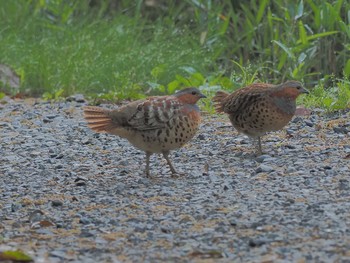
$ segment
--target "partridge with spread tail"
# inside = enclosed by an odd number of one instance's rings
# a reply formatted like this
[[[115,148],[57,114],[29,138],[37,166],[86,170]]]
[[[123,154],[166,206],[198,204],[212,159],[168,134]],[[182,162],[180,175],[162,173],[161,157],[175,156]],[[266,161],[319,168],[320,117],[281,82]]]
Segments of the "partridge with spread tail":
[[[148,177],[150,173],[150,156],[154,153],[161,153],[166,160],[173,175],[176,171],[169,158],[170,151],[181,147],[191,139],[197,132],[200,121],[200,113],[199,108],[196,104],[199,99],[207,97],[196,88],[191,87],[181,90],[174,94],[169,96],[158,96],[150,97],[146,99],[132,102],[115,110],[108,110],[97,107],[88,106],[84,108],[84,115],[89,127],[96,132],[105,132],[125,138],[133,145],[137,148],[146,152],[146,168],[145,172]]]
[[[250,137],[258,139],[258,154],[262,153],[260,137],[267,132],[280,130],[291,120],[295,113],[296,107],[296,99],[300,94],[308,92],[299,81],[288,81],[280,85],[276,85],[261,83],[255,83],[229,94],[222,91],[217,92],[213,99],[216,111],[219,113],[227,113],[234,128],[240,132]]]

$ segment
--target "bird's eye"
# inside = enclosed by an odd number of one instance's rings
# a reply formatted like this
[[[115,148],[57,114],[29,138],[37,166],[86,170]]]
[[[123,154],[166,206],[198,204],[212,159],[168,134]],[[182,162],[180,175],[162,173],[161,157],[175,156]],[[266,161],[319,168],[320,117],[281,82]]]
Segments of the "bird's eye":
[[[192,91],[192,95],[196,95],[198,93],[196,91]]]

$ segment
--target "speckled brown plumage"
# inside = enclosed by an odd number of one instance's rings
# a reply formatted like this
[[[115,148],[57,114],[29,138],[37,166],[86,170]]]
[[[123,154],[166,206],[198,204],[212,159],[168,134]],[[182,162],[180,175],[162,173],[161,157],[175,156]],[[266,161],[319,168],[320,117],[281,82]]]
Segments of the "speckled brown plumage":
[[[309,92],[303,87],[301,83],[296,81],[288,81],[279,85],[260,83],[253,84],[238,90],[230,94],[222,91],[217,92],[213,99],[216,111],[220,113],[227,113],[232,124],[238,131],[250,137],[258,139],[258,147],[259,154],[262,154],[260,137],[267,132],[280,130],[290,121],[294,114],[296,109],[296,99],[300,94]]]
[[[169,151],[182,147],[186,143],[194,136],[198,128],[200,121],[200,113],[196,102],[200,99],[205,97],[197,88],[186,88],[170,96],[157,96],[133,102],[119,108],[111,111],[95,107],[88,106],[84,108],[84,114],[90,128],[97,132],[105,132],[125,138],[133,145],[146,152],[146,175],[149,176],[149,163],[151,154],[156,153],[162,153],[174,175],[176,172],[169,158]]]

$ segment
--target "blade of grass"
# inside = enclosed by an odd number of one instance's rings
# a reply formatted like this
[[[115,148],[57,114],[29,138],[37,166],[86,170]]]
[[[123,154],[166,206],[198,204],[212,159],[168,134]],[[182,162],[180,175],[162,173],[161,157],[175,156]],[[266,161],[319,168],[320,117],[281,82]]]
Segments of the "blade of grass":
[[[259,7],[256,18],[256,24],[259,24],[260,23],[263,16],[265,12],[266,7],[269,2],[269,0],[261,0],[263,1],[259,1]]]
[[[288,55],[291,59],[295,60],[295,56],[292,52],[290,48],[289,48],[279,41],[275,40],[272,40],[273,44],[274,43],[284,50]]]
[[[299,38],[300,36],[299,42],[300,40],[302,44],[307,45],[308,43],[308,41],[307,34],[302,21],[299,21]]]
[[[337,34],[340,32],[338,31],[328,31],[330,32],[325,32],[312,35],[307,37],[307,41],[308,41],[324,37],[331,35]],[[300,44],[302,43],[300,39],[296,42],[296,44]]]

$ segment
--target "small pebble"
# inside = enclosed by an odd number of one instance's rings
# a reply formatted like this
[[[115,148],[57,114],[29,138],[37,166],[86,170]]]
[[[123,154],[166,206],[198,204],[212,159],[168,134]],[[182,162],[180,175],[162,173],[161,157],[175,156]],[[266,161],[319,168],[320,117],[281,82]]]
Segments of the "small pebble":
[[[64,205],[63,204],[63,202],[59,200],[53,200],[51,203],[53,207],[56,207]]]
[[[297,171],[297,169],[293,167],[288,167],[286,171],[288,173],[293,173]]]
[[[310,127],[313,127],[314,125],[314,123],[308,120],[305,120],[305,124]]]
[[[256,161],[261,163],[262,161],[263,163],[264,159],[272,157],[270,155],[264,154],[263,155],[259,155],[261,156],[256,157]]]
[[[333,130],[335,133],[346,134],[350,131],[345,127],[333,127]]]
[[[256,173],[262,173],[260,172],[268,173],[274,170],[274,168],[268,165],[262,164],[256,169]]]
[[[79,221],[79,223],[83,224],[84,225],[90,224],[91,222],[88,218],[84,217],[81,217]]]

